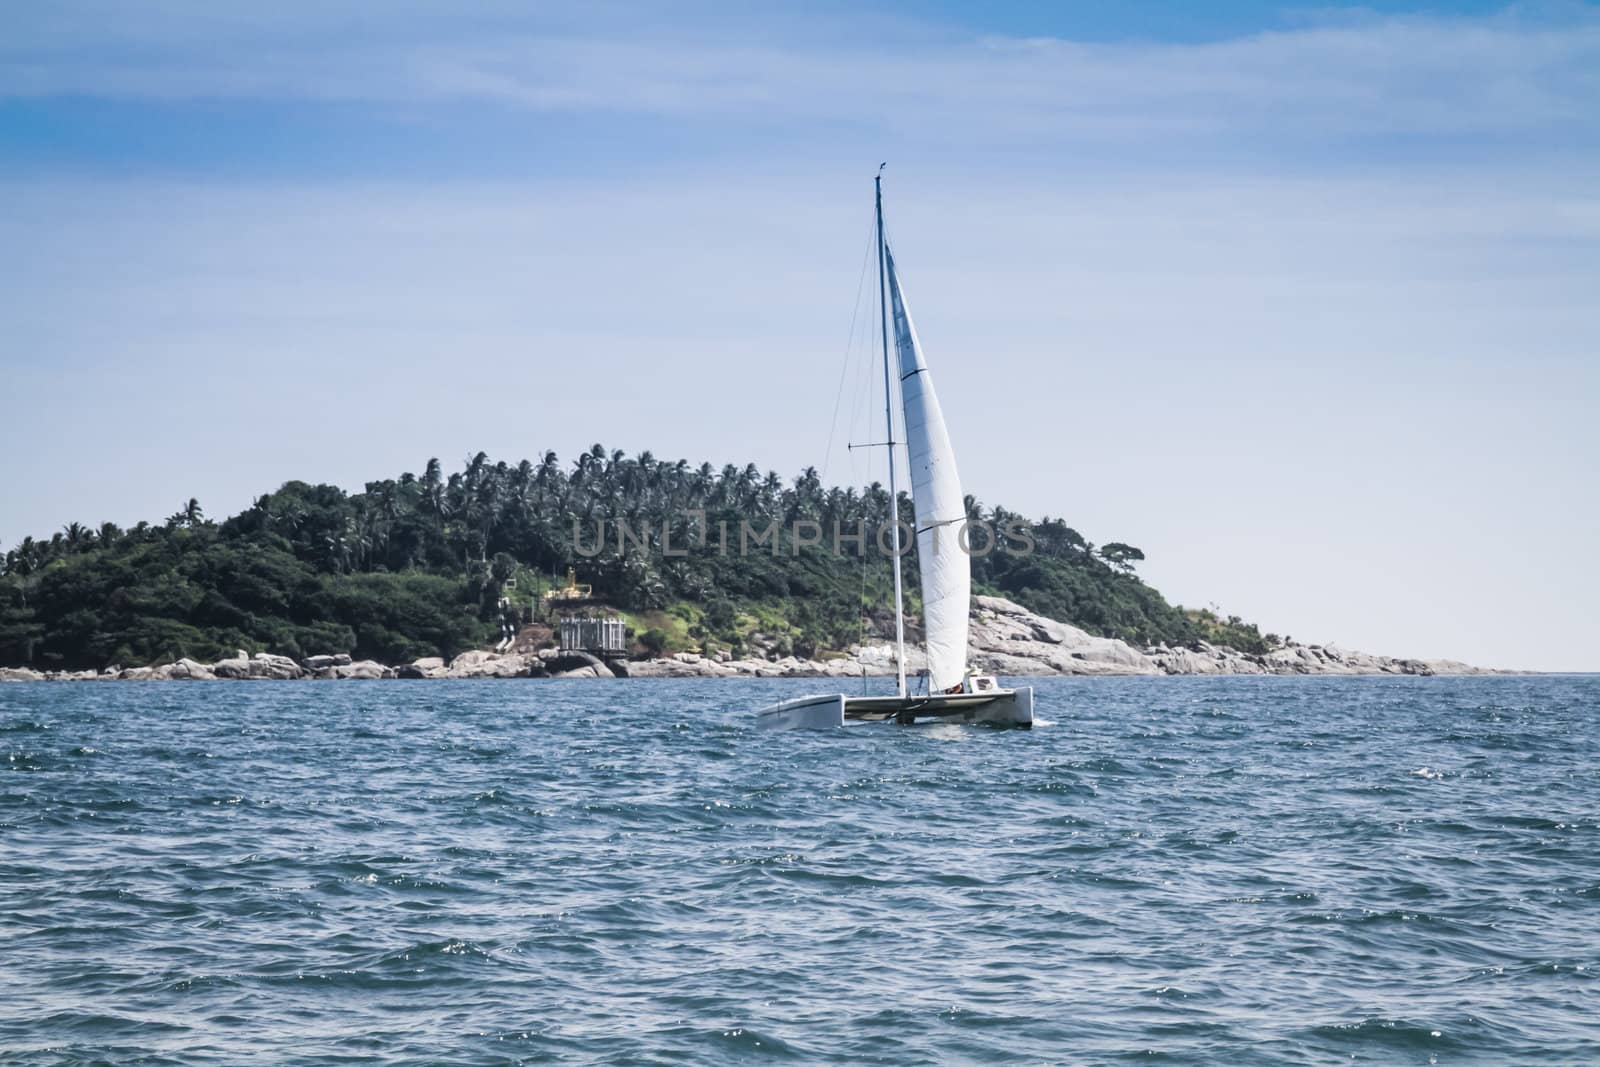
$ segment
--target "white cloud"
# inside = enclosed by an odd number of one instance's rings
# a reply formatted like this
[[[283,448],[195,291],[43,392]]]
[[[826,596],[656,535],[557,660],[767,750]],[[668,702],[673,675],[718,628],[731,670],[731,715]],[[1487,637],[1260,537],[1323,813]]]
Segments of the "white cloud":
[[[1126,139],[1241,132],[1281,136],[1562,132],[1591,139],[1600,128],[1600,20],[1582,6],[1558,22],[1511,12],[1486,19],[1352,16],[1213,43],[1099,43],[964,35],[904,25],[881,27],[872,38],[840,31],[854,16],[828,15],[786,26],[780,44],[740,20],[732,30],[702,11],[675,24],[608,6],[586,20],[561,23],[508,8],[459,14],[429,3],[387,8],[380,23],[341,5],[296,6],[272,18],[229,5],[167,4],[137,7],[70,4],[20,22],[0,45],[0,95],[91,94],[111,97],[338,100],[394,104],[477,100],[541,112],[590,111],[685,117],[740,117],[779,122],[839,122],[967,136],[982,141],[1077,134]]]

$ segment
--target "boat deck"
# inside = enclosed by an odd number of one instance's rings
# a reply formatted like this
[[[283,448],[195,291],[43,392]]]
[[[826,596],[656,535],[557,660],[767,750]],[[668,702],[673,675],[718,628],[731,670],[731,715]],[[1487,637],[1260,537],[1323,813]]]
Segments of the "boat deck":
[[[907,722],[919,719],[950,718],[970,719],[972,713],[999,700],[1009,701],[1015,698],[1010,691],[991,692],[898,696],[844,696],[844,719],[855,721],[878,721],[897,720]]]
[[[783,701],[758,712],[758,722],[764,728],[791,729],[819,729],[844,726],[849,723],[892,722],[904,725],[933,722],[949,722],[1026,727],[1032,726],[1033,691],[1029,686],[1014,690],[997,690],[958,694],[855,696],[839,693],[810,695]]]

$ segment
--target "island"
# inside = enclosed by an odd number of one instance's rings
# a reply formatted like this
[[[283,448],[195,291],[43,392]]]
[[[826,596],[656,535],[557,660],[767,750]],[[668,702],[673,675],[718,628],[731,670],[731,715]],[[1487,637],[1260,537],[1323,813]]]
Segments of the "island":
[[[351,493],[332,485],[290,481],[234,516],[215,522],[194,499],[159,524],[68,524],[47,539],[27,537],[6,552],[0,570],[0,680],[701,676],[858,676],[893,672],[887,489],[826,486],[813,468],[789,480],[751,464],[716,466],[608,451],[598,444],[568,464],[552,452],[512,465],[480,455],[446,476],[438,461]],[[1060,518],[1034,519],[967,497],[973,584],[971,663],[979,669],[1007,675],[1490,673],[1461,663],[1377,656],[1281,637],[1234,616],[1171,604],[1136,573],[1144,552],[1123,541],[1094,544]],[[557,637],[560,618],[616,619],[619,639],[602,650],[571,646]],[[917,567],[907,567],[909,669],[916,669]]]

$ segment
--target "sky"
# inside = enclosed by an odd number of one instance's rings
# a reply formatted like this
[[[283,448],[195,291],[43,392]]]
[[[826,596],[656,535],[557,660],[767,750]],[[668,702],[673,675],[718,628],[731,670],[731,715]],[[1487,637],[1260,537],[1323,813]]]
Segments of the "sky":
[[[1235,613],[1301,641],[1520,669],[1600,671],[1600,4],[1428,4],[821,2],[802,5],[287,1],[272,5],[57,0],[0,7],[0,543],[49,534],[68,523],[160,521],[193,495],[216,517],[291,478],[359,487],[441,457],[448,471],[479,450],[507,460],[606,447],[857,481],[883,475],[844,444],[862,438],[863,274],[879,162],[896,259],[948,420],[965,489],[989,505],[1064,518],[1094,542],[1127,541],[1147,553],[1141,574],[1175,601]]]

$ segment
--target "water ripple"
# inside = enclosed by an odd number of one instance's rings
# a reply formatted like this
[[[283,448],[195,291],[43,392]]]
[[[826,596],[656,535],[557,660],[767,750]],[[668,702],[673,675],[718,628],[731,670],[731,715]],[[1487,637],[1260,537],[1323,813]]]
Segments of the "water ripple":
[[[708,681],[340,683],[180,686],[7,684],[1,718],[0,878],[0,1060],[23,1063],[876,1063],[1471,1064],[1600,1062],[1600,817],[1600,679],[1414,679],[1048,679],[1037,684],[1048,725],[1029,732],[872,727],[824,735],[752,731],[749,710],[817,683]]]

